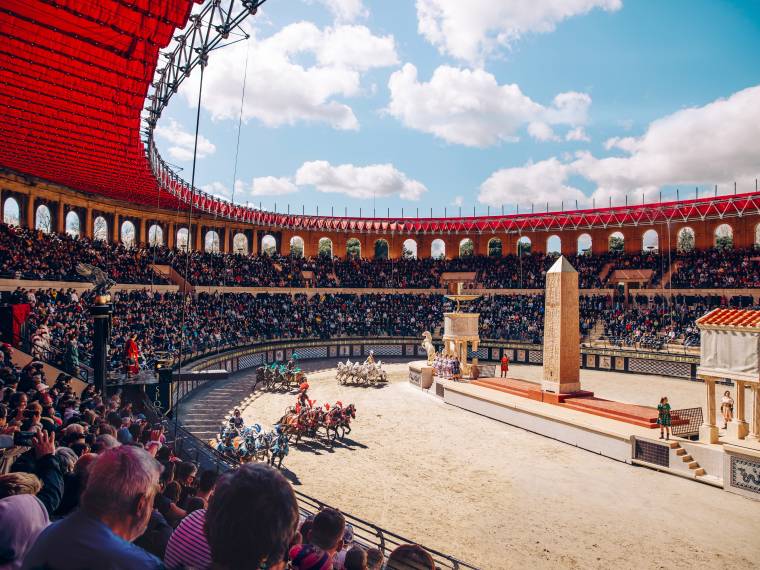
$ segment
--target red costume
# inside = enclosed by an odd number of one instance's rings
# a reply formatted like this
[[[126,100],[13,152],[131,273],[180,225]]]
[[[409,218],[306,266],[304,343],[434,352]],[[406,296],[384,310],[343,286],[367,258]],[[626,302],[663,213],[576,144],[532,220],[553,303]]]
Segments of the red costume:
[[[506,377],[508,371],[509,365],[509,361],[508,356],[504,355],[501,360],[501,375],[502,377]]]
[[[127,371],[129,375],[136,375],[139,371],[139,354],[140,356],[139,348],[134,339],[131,338],[127,340],[125,347],[125,356]]]

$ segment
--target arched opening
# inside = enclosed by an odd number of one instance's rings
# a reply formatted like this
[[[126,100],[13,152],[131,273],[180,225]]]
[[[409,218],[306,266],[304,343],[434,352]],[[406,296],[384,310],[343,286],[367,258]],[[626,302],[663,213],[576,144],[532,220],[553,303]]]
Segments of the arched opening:
[[[277,245],[275,237],[267,233],[262,239],[261,244],[261,253],[265,255],[271,256],[275,255]]]
[[[468,238],[465,238],[460,241],[459,248],[459,257],[469,257],[474,255],[474,243],[472,239]]]
[[[491,238],[488,243],[488,257],[501,257],[503,253],[502,243],[501,239],[497,238]]]
[[[189,232],[187,228],[180,228],[176,233],[176,245],[177,249],[184,251],[189,251]]]
[[[408,239],[403,242],[402,247],[402,259],[417,259],[418,253],[418,245],[416,241],[412,239]]]
[[[291,257],[295,257],[302,258],[304,255],[304,242],[302,238],[298,236],[295,236],[291,238],[289,245],[290,249],[289,249]]]
[[[324,237],[319,239],[318,246],[318,255],[328,257],[333,257],[333,250],[332,241],[328,238]]]
[[[211,253],[220,253],[220,237],[218,232],[214,230],[208,230],[205,235],[204,240],[204,251]]]
[[[526,236],[519,237],[517,244],[517,252],[519,257],[530,255],[532,250],[532,243],[531,239]]]
[[[625,247],[625,240],[624,235],[620,232],[613,232],[608,239],[608,252],[616,254],[623,254]]]
[[[240,255],[247,255],[249,250],[248,242],[248,238],[243,232],[237,232],[233,237],[233,253]],[[292,240],[291,242],[291,249],[292,247]],[[292,248],[291,251],[292,254]]]
[[[754,242],[755,248],[756,248],[760,247],[760,224],[759,224],[755,226]]]
[[[43,204],[38,207],[36,211],[35,218],[35,229],[43,231],[45,233],[52,233],[52,224],[51,213],[48,207]]]
[[[349,238],[346,243],[346,254],[348,258],[361,258],[361,243],[359,239],[355,238]]]
[[[108,241],[109,236],[108,233],[108,223],[106,219],[102,216],[97,216],[93,223],[93,239],[101,241]]]
[[[549,254],[561,254],[561,238],[555,235],[551,235],[547,240],[546,253]]]
[[[659,239],[658,232],[653,229],[645,231],[642,237],[642,250],[645,252],[655,252],[659,251]]]
[[[157,224],[153,224],[149,229],[148,235],[149,245],[153,247],[162,246],[164,242],[163,229]]]
[[[579,235],[577,242],[577,253],[580,255],[591,255],[592,251],[592,239],[590,235],[586,233]]]
[[[4,203],[4,211],[3,220],[5,224],[20,226],[20,209],[19,204],[15,198],[9,196]]]
[[[375,242],[374,253],[374,259],[388,259],[389,255],[389,246],[388,242],[384,239],[380,239]]]
[[[136,243],[136,230],[134,225],[131,221],[127,220],[122,223],[121,228],[121,241],[124,246],[128,248],[134,247]]]
[[[431,244],[431,257],[434,259],[441,259],[445,258],[446,254],[446,247],[445,242],[441,239],[434,239]]]
[[[715,248],[723,249],[733,248],[733,228],[728,224],[720,224],[715,231]]]
[[[65,230],[66,234],[72,237],[79,237],[80,233],[80,222],[79,215],[74,211],[69,211],[65,218]]]
[[[677,234],[677,251],[680,253],[684,253],[693,251],[695,247],[695,231],[690,227],[682,227]]]

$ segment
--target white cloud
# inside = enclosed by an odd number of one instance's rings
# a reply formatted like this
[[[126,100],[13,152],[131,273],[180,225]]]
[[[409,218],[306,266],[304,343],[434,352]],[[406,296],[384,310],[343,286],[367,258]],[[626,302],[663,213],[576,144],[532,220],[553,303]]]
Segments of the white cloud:
[[[456,207],[461,207],[464,203],[464,199],[461,195],[456,195],[451,204],[452,205]]]
[[[226,200],[232,200],[232,193],[230,189],[223,182],[215,181],[208,184],[201,186],[201,190],[207,193]]]
[[[568,131],[565,135],[565,141],[573,141],[590,142],[590,138],[585,131],[583,127],[579,126]]]
[[[555,158],[495,172],[480,186],[479,201],[491,205],[514,202],[557,202],[564,199],[566,203],[577,200],[587,205],[595,201],[597,205],[606,204],[611,197],[614,204],[623,204],[627,195],[630,203],[640,203],[642,194],[646,200],[654,200],[663,186],[716,184],[730,189],[733,181],[754,180],[760,170],[757,158],[760,154],[760,86],[755,86],[700,107],[684,109],[652,122],[641,137],[610,138],[604,145],[608,150],[617,149],[625,155],[598,158],[586,151],[577,153],[564,162]],[[572,176],[580,176],[595,184],[597,189],[589,196],[569,185],[567,180]]]
[[[363,4],[362,0],[306,0],[309,4],[317,2],[324,5],[331,11],[337,21],[342,22],[353,22],[359,19],[367,18],[368,14],[368,10]]]
[[[185,162],[193,159],[194,139],[194,134],[187,131],[174,119],[168,119],[168,124],[158,124],[155,129],[155,136],[166,141],[171,145],[167,150],[168,154],[172,159]],[[201,159],[211,155],[216,151],[216,146],[206,138],[199,134],[198,138],[197,153],[197,158]]]
[[[427,192],[427,188],[420,182],[409,178],[390,164],[377,164],[365,166],[357,166],[350,164],[345,164],[334,166],[326,161],[311,161],[303,164],[296,173],[295,181],[299,186],[306,185],[313,185],[319,192],[345,194],[355,198],[366,199],[376,197],[398,196],[403,199],[410,200],[419,200],[423,193]]]
[[[429,82],[419,82],[415,65],[408,63],[391,75],[388,85],[392,96],[386,111],[410,128],[433,134],[448,142],[477,147],[486,147],[502,141],[513,142],[518,140],[518,130],[535,122],[529,129],[530,134],[540,140],[553,140],[554,135],[550,125],[567,125],[573,127],[585,124],[591,99],[587,94],[574,92],[559,93],[548,107],[535,102],[525,95],[516,84],[499,84],[494,76],[486,71],[440,66],[434,71]]]
[[[540,121],[529,123],[527,131],[535,139],[539,141],[558,141],[559,139],[549,125]]]
[[[527,0],[519,1],[483,0],[417,0],[418,31],[442,53],[474,64],[480,63],[500,47],[509,47],[527,33],[544,33],[553,31],[558,23],[566,19],[586,13],[597,8],[612,11],[622,8],[622,0]]]
[[[281,196],[298,192],[298,187],[294,184],[290,178],[283,177],[279,178],[277,177],[268,176],[264,177],[258,177],[253,179],[250,191],[250,196]]]
[[[270,128],[302,122],[325,123],[336,129],[355,130],[360,126],[351,107],[341,100],[362,95],[361,75],[369,69],[391,66],[398,63],[393,35],[376,36],[363,25],[338,25],[321,29],[309,22],[299,22],[287,26],[267,38],[260,39],[252,28],[246,28],[251,35],[251,40],[229,46],[211,55],[212,63],[205,70],[202,104],[214,120],[238,118],[245,64],[248,57],[247,83],[243,111],[243,121],[256,119]],[[196,104],[199,74],[193,74],[183,85],[181,91],[191,106]]]
[[[629,137],[607,141],[606,147],[623,150],[626,156],[618,157],[596,158],[588,153],[581,153],[572,165],[574,171],[597,184],[601,191],[614,194],[643,190],[651,192],[664,185],[726,183],[742,179],[754,179],[760,170],[758,159],[760,155],[760,85],[737,92],[726,99],[719,99],[704,106],[684,109],[653,122],[641,137]]]
[[[481,203],[496,207],[505,204],[528,204],[533,203],[539,206],[549,201],[550,207],[558,208],[563,199],[567,205],[577,200],[581,201],[587,199],[582,191],[566,184],[569,167],[555,158],[551,158],[537,163],[529,162],[525,166],[505,169],[494,172],[486,181],[481,184],[478,199]]]

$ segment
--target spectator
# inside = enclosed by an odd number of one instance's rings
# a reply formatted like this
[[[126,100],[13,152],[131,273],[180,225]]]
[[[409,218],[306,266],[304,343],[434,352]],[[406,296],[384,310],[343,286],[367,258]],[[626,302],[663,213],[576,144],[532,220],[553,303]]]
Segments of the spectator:
[[[367,566],[368,570],[382,570],[384,559],[382,551],[378,548],[371,548],[367,550]]]
[[[215,567],[219,570],[231,570],[241,568],[258,568],[263,566],[276,570],[283,569],[288,548],[295,537],[298,518],[297,502],[291,486],[280,472],[264,464],[247,464],[232,472],[227,473],[220,478],[206,512],[205,531]]]
[[[344,565],[344,570],[368,570],[368,561],[367,552],[363,549],[357,546],[353,546],[346,554]]]
[[[339,511],[326,507],[315,516],[308,536],[303,537],[305,543],[291,548],[290,557],[294,566],[304,569],[309,568],[330,568],[336,555],[342,549],[346,524],[345,519]]]
[[[0,499],[0,570],[14,570],[20,568],[24,557],[41,532],[49,523],[48,513],[44,505],[31,493],[10,496]]]
[[[192,512],[199,509],[206,509],[208,506],[208,502],[213,493],[218,477],[218,473],[210,469],[202,472],[197,482],[197,487],[194,496],[189,498],[187,502],[187,511]]]
[[[420,546],[407,544],[399,546],[389,555],[386,567],[387,570],[435,570],[436,567],[431,555]]]
[[[157,488],[160,471],[160,465],[143,450],[134,446],[122,446],[104,452],[96,461],[91,470],[81,501],[81,509],[52,525],[42,532],[25,559],[23,568],[34,569],[43,567],[51,570],[99,567],[116,569],[151,568],[162,568],[162,562],[131,542],[145,531],[151,515],[153,499]]]
[[[167,545],[164,560],[168,570],[182,570],[186,568],[198,568],[202,569],[211,567],[212,561],[210,548],[204,532],[206,509],[198,509],[186,516],[172,533]]]

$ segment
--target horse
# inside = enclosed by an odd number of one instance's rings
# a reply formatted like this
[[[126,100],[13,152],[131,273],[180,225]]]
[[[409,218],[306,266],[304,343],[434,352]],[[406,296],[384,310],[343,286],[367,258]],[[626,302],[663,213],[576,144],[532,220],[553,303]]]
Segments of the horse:
[[[280,425],[276,424],[274,427],[274,431],[266,435],[271,436],[271,455],[267,462],[274,467],[276,462],[277,463],[276,467],[281,470],[283,458],[289,453],[289,438]]]

